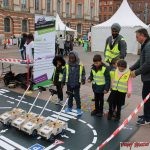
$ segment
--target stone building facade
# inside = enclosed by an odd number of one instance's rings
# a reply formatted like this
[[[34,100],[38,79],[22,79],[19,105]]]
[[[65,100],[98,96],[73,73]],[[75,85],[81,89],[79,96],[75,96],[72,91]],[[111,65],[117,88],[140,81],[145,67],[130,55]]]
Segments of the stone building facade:
[[[70,27],[77,30],[79,35],[81,35],[85,34],[89,31],[92,24],[97,24],[99,21],[99,0],[0,0],[0,35],[6,37],[8,37],[12,35],[17,35],[17,36],[24,32],[34,32],[34,15],[37,14],[52,15],[56,15],[56,13],[58,13],[63,21]]]
[[[141,20],[147,24],[150,24],[150,0],[128,0],[128,2],[130,6],[134,12]],[[116,12],[123,0],[100,0],[100,7],[99,16],[100,22],[103,22],[107,20]]]

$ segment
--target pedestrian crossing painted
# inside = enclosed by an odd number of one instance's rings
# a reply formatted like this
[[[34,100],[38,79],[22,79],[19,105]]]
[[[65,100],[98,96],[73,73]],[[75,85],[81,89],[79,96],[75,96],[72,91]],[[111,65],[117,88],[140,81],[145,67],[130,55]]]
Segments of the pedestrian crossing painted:
[[[15,142],[1,135],[0,138],[0,148],[3,148],[5,150],[27,150],[27,149]]]

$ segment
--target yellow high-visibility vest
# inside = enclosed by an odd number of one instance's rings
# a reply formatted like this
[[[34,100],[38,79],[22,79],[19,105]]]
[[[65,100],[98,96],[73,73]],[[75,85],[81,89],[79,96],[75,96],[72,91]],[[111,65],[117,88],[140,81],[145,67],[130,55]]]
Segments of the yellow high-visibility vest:
[[[63,73],[59,73],[59,82],[61,82],[63,78]],[[56,67],[54,70],[53,77],[53,82],[55,77],[56,71]],[[61,68],[64,69],[64,67]]]
[[[128,82],[130,75],[130,71],[127,72],[120,77],[118,75],[118,71],[117,70],[115,71],[111,71],[110,74],[112,82],[112,90],[118,91],[123,93],[127,93],[128,89]]]
[[[81,83],[82,79],[83,65],[84,64],[79,64],[80,67],[79,72],[79,83]],[[70,65],[66,64],[66,84],[68,82],[69,74],[69,66]]]
[[[107,44],[106,49],[105,56],[105,60],[106,62],[110,62],[111,64],[112,59],[113,59],[119,56],[120,54],[119,48],[118,47],[118,43],[116,43],[113,48],[112,50],[109,45],[110,44]],[[123,40],[124,40],[124,38],[120,39]]]
[[[96,71],[92,69],[93,79],[92,83],[98,85],[105,85],[105,83],[106,83],[104,74],[106,69],[107,68],[103,66],[101,71],[100,69],[97,73]]]

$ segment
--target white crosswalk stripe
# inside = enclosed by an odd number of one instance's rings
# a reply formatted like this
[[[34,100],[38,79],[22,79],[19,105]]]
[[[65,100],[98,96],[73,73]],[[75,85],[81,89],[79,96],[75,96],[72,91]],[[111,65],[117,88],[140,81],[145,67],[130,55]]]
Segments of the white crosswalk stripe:
[[[5,150],[15,150],[15,149],[20,149],[20,150],[28,150],[22,146],[15,142],[1,135],[0,137],[0,141],[5,142],[4,144],[5,144],[5,146],[11,146]],[[0,143],[1,146],[2,146],[2,144]],[[4,145],[3,145],[4,146]],[[4,148],[5,148],[5,147]]]
[[[0,141],[0,146],[5,149],[8,150],[15,150],[16,148],[1,140]]]

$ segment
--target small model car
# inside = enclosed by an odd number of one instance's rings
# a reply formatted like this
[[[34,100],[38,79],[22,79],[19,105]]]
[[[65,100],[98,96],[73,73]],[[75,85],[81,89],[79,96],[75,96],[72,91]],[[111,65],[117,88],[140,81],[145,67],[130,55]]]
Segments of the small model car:
[[[55,141],[55,138],[57,135],[62,133],[63,135],[64,130],[67,129],[68,125],[66,122],[58,120],[54,121],[51,120],[46,123],[48,124],[46,124],[39,129],[38,131],[38,135],[40,135],[42,137],[47,139],[48,141],[53,142]]]
[[[38,116],[38,114],[31,112],[29,113],[28,113],[16,118],[16,119],[12,121],[12,126],[20,130],[22,125],[26,122],[33,119],[34,118]]]
[[[10,126],[13,120],[22,115],[25,115],[26,113],[26,111],[22,109],[18,108],[14,108],[10,111],[8,111],[0,115],[0,122],[4,124],[5,125],[6,125]]]

